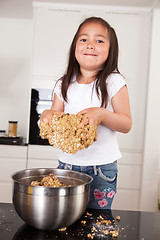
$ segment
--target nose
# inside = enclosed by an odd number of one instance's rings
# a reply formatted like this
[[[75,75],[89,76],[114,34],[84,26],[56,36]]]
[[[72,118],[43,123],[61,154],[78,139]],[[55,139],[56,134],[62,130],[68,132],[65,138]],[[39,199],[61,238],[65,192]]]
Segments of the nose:
[[[89,49],[94,49],[94,47],[95,49],[94,44],[92,44],[91,42],[87,44],[86,48]]]

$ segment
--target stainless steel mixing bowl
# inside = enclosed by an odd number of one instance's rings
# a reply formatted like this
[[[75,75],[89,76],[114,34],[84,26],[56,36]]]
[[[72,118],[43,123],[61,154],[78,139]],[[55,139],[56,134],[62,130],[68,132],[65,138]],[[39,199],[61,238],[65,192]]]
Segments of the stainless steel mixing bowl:
[[[72,224],[81,217],[85,210],[87,206],[89,199],[90,183],[93,178],[86,174],[69,170],[58,169],[48,168],[33,168],[19,171],[13,174],[12,178],[14,182],[13,187],[13,203],[16,211],[23,221],[32,226],[39,229],[44,230],[52,230],[61,228],[66,227]],[[71,187],[59,187],[55,188],[51,187],[33,186],[30,185],[33,180],[37,180],[39,181],[45,176],[51,173],[57,175],[58,179],[66,185],[71,185]]]

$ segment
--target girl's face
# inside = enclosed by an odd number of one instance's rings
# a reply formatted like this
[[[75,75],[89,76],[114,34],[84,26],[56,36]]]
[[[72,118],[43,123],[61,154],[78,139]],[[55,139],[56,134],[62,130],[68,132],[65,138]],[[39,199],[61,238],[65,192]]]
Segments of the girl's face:
[[[105,62],[107,60],[110,46],[107,28],[100,23],[96,22],[90,22],[92,23],[87,23],[82,26],[80,30],[78,38],[76,43],[75,56],[80,66],[80,70],[95,71],[97,72],[102,69]]]

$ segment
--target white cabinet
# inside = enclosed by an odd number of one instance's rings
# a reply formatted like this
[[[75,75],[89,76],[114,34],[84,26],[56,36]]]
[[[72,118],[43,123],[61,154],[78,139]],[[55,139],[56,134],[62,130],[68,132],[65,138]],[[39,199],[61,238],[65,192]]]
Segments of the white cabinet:
[[[22,146],[0,145],[0,202],[12,202],[12,180],[11,175],[15,172],[23,169],[36,168],[57,168],[58,164],[58,156],[59,150],[52,146],[46,146],[34,145]],[[116,196],[113,203],[113,209],[139,210],[139,199],[141,187],[142,162],[141,160],[142,158],[141,153],[137,152],[134,153],[130,152],[122,152],[123,158],[118,163],[118,168],[119,172],[118,177],[118,187]]]
[[[56,168],[58,164],[58,149],[50,146],[38,146],[32,145],[24,146],[2,145],[0,145],[0,202],[12,202],[12,190],[13,182],[11,176],[11,175],[17,171],[22,170],[28,168]]]
[[[141,185],[142,171],[143,167],[142,158],[142,153],[135,151],[136,152],[122,151],[122,157],[123,158],[118,161],[118,176],[117,189],[117,193],[114,199],[112,207],[113,209],[132,210],[140,210],[140,205]]]
[[[11,176],[14,172],[21,170],[26,168],[27,152],[27,146],[20,146],[4,145],[0,145],[0,202],[12,202],[12,186],[13,184]]]
[[[51,7],[45,8],[37,7],[35,2],[34,15],[34,37],[33,60],[32,83],[32,88],[53,88],[54,80],[56,80],[64,73],[66,66],[69,48],[70,46],[71,40],[81,20],[81,10],[75,10],[74,7],[66,9],[67,8],[60,9],[57,7],[54,8],[50,6]]]
[[[56,168],[58,165],[58,149],[52,146],[43,146],[33,145],[29,145],[28,148],[28,153],[27,168]]]

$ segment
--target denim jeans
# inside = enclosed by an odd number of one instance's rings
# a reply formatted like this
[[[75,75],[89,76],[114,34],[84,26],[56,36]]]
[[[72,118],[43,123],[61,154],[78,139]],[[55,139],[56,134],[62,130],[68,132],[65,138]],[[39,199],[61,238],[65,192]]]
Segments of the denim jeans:
[[[117,160],[113,163],[104,165],[90,166],[80,166],[67,164],[60,161],[59,162],[59,168],[62,169],[72,170],[85,173],[93,177],[93,181],[90,184],[90,197],[89,202],[87,208],[98,209],[111,209],[111,206],[115,195],[117,190],[117,176],[118,172],[117,167]]]

